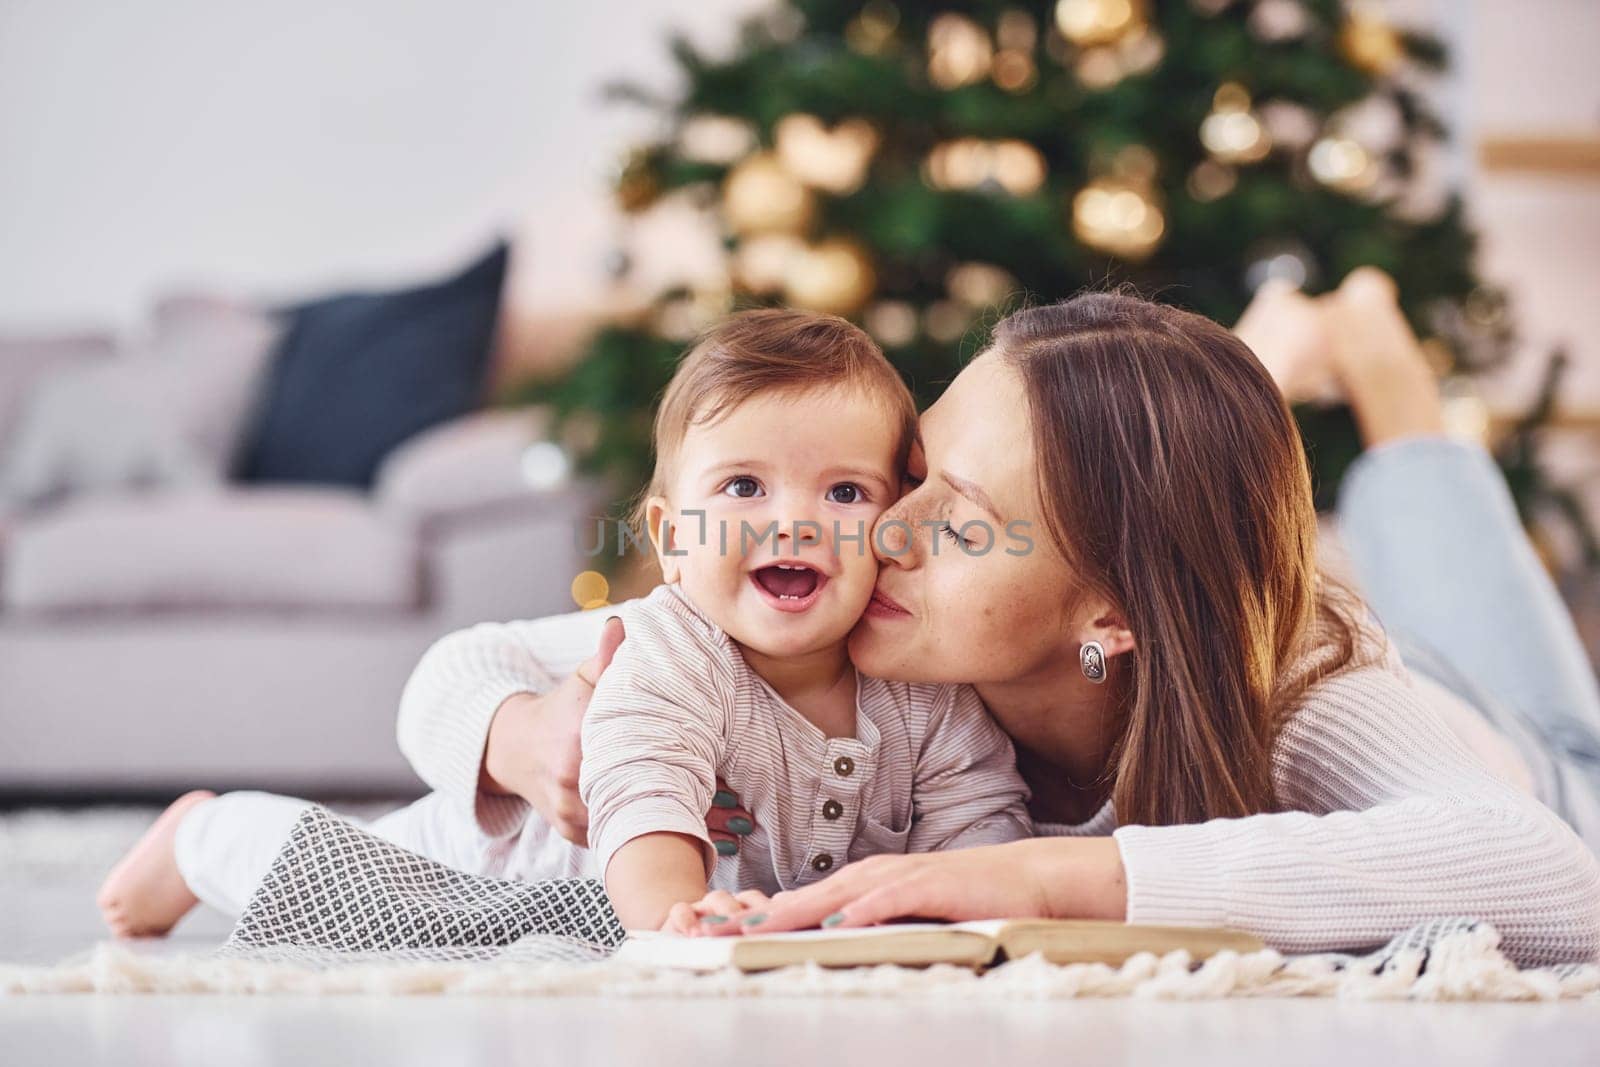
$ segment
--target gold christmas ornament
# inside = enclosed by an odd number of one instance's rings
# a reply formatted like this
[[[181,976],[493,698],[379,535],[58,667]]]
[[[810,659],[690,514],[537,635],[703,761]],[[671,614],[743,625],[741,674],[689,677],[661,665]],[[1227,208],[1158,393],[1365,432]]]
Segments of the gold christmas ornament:
[[[714,165],[730,165],[748,154],[756,145],[756,132],[751,124],[743,120],[717,115],[700,115],[687,120],[679,131],[677,139],[679,154],[688,161]]]
[[[724,217],[734,230],[743,234],[771,232],[799,233],[808,228],[814,212],[814,199],[807,187],[787,170],[773,152],[758,152],[741,161],[728,175],[723,184],[722,205]]]
[[[979,309],[995,306],[1007,299],[1019,287],[1016,278],[1000,267],[990,264],[972,262],[956,266],[947,274],[946,287],[952,298],[970,308]]]
[[[1338,44],[1340,51],[1352,64],[1373,75],[1383,77],[1392,73],[1404,60],[1405,50],[1399,34],[1387,20],[1378,4],[1362,3],[1353,6],[1339,33]]]
[[[1354,140],[1331,134],[1320,139],[1313,144],[1307,156],[1307,165],[1313,177],[1324,185],[1342,192],[1351,193],[1359,192],[1369,187],[1377,177],[1377,169],[1369,153]]]
[[[1097,179],[1078,192],[1071,203],[1074,234],[1085,244],[1125,259],[1141,259],[1157,247],[1165,227],[1164,217],[1151,189],[1113,179]]]
[[[973,20],[962,15],[944,14],[935,18],[928,28],[929,79],[939,88],[953,89],[980,81],[989,75],[993,57],[993,47],[987,32]]]
[[[892,40],[900,18],[898,8],[884,0],[870,0],[862,9],[859,15],[846,25],[845,36],[847,46],[860,54],[875,55],[884,51]]]
[[[660,185],[651,166],[648,154],[643,150],[636,150],[629,154],[619,169],[614,188],[618,203],[623,211],[630,214],[639,214],[655,204],[661,193]]]
[[[869,307],[864,315],[864,327],[885,348],[903,347],[916,339],[918,327],[918,318],[915,308],[909,303],[902,301],[880,301]]]
[[[792,262],[806,247],[804,241],[791,234],[769,233],[751,236],[741,241],[733,257],[733,275],[738,284],[747,291],[762,294],[775,293],[783,288]]]
[[[806,184],[838,195],[845,195],[858,189],[864,180],[879,139],[876,129],[864,119],[847,119],[829,129],[817,117],[806,114],[790,114],[778,122],[775,132],[777,155],[785,170]]]
[[[865,305],[872,295],[876,282],[871,262],[860,246],[849,240],[833,238],[803,249],[790,263],[784,286],[784,299],[790,305],[820,312],[849,316]]]
[[[1143,0],[1059,0],[1055,8],[1056,25],[1064,37],[1075,44],[1085,47],[1113,42],[1145,22]]]

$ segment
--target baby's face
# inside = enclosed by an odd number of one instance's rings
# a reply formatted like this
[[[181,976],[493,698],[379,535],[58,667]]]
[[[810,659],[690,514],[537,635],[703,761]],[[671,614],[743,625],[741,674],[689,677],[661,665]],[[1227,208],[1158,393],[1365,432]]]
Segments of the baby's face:
[[[872,525],[900,488],[895,463],[897,425],[884,406],[852,388],[842,387],[751,398],[713,424],[690,427],[677,456],[669,498],[652,498],[648,512],[653,532],[665,517],[672,533],[659,554],[666,580],[676,582],[701,611],[744,647],[766,656],[788,658],[820,651],[843,641],[866,607],[879,569],[872,551]]]

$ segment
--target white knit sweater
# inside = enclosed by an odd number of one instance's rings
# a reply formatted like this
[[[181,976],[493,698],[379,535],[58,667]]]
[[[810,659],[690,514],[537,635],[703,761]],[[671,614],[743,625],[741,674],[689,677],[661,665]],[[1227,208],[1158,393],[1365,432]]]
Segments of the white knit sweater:
[[[1456,719],[1474,714],[1463,705],[1441,710],[1449,694],[1414,687],[1390,645],[1376,664],[1342,672],[1312,687],[1280,732],[1273,755],[1274,782],[1283,812],[1183,826],[1118,826],[1109,805],[1083,825],[1038,827],[1043,835],[1113,834],[1127,874],[1127,919],[1136,923],[1225,926],[1252,932],[1280,951],[1297,952],[1370,947],[1428,918],[1450,915],[1487,919],[1501,932],[1508,955],[1526,965],[1600,958],[1600,864],[1580,839],[1540,801],[1495,776],[1446,724],[1441,711]],[[398,732],[401,749],[427,784],[475,809],[486,833],[503,836],[517,831],[528,809],[519,799],[478,793],[479,772],[490,719],[507,696],[548,691],[594,651],[607,609],[535,620],[481,624],[443,637],[424,655],[402,696]]]

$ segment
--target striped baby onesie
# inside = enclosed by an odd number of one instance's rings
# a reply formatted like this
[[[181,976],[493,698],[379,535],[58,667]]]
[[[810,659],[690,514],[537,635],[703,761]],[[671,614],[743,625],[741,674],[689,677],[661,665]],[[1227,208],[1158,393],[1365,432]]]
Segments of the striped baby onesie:
[[[697,838],[714,866],[713,888],[775,892],[810,884],[846,863],[867,856],[999,843],[1030,837],[1026,787],[1016,770],[1011,743],[969,686],[895,683],[857,675],[857,736],[827,738],[747,666],[737,643],[698,611],[676,585],[664,585],[623,609],[627,637],[596,689],[584,719],[580,793],[589,810],[590,869],[602,875],[612,855],[629,840],[649,832],[670,831]],[[738,795],[758,825],[733,858],[718,858],[704,824],[719,774]]]

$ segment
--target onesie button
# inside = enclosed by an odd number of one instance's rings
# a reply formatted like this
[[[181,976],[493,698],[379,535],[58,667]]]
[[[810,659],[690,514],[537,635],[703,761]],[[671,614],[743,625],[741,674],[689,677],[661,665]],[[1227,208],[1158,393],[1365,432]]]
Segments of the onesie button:
[[[853,773],[855,766],[853,759],[847,756],[840,756],[833,762],[833,768],[836,774],[841,777],[848,777]]]
[[[813,860],[811,864],[813,869],[819,872],[825,872],[831,869],[833,865],[833,859],[831,855],[825,853],[817,855]]]
[[[831,821],[837,820],[843,814],[843,808],[841,804],[835,800],[830,799],[826,801],[822,807],[822,814],[825,819]]]

